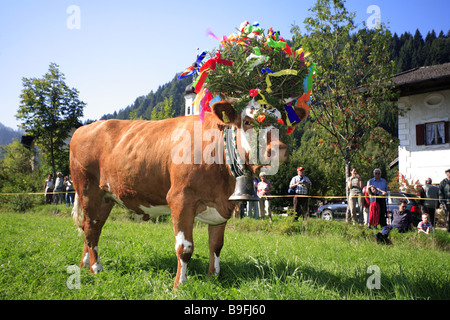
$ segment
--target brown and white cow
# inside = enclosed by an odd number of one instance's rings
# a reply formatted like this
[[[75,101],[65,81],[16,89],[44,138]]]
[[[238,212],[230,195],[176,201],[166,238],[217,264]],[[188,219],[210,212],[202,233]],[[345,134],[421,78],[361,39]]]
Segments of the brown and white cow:
[[[75,223],[85,232],[85,242],[80,267],[89,267],[92,274],[102,270],[98,252],[98,244],[101,231],[115,202],[134,211],[145,219],[164,214],[172,214],[175,239],[175,249],[178,260],[178,266],[175,282],[175,287],[186,280],[187,264],[194,250],[193,237],[194,218],[209,225],[209,274],[218,274],[220,270],[219,261],[220,252],[223,245],[224,231],[227,220],[231,217],[235,203],[227,200],[234,191],[235,180],[225,159],[223,139],[225,128],[234,127],[237,131],[237,144],[241,152],[245,152],[246,167],[256,174],[262,167],[249,163],[250,144],[246,134],[251,127],[251,119],[256,102],[251,102],[241,114],[237,114],[229,103],[223,101],[213,104],[211,113],[206,113],[201,123],[198,116],[181,117],[157,121],[137,121],[115,120],[101,121],[79,128],[73,135],[70,146],[70,161],[71,173],[76,191],[76,202],[72,213]],[[286,161],[288,157],[288,149],[280,140],[273,141],[268,133],[266,153],[274,157],[274,152],[278,151],[277,157],[279,161]],[[204,161],[210,156],[215,161]],[[198,137],[198,129],[204,133]]]

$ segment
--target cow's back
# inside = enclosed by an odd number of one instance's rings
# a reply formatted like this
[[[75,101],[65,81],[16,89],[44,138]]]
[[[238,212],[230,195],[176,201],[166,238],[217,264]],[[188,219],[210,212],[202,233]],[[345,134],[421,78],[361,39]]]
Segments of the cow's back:
[[[168,164],[170,160],[170,133],[166,132],[167,125],[162,121],[140,121],[108,120],[94,123],[80,128],[74,133],[71,143],[71,173],[76,187],[81,188],[86,179],[97,180],[100,188],[119,199],[134,198],[138,195],[148,198],[145,202],[141,201],[143,205],[150,205],[165,204],[165,196],[170,187],[170,180]]]
[[[195,138],[194,127],[199,125],[198,116],[181,117],[159,121],[138,121],[116,120],[100,121],[80,128],[74,133],[71,143],[71,172],[75,186],[79,191],[88,179],[91,184],[96,184],[116,201],[139,213],[143,212],[138,208],[146,208],[161,205],[167,205],[167,195],[170,189],[175,192],[181,192],[180,188],[188,188],[209,206],[213,206],[225,214],[229,211],[230,205],[227,200],[234,187],[234,180],[230,180],[228,169],[222,164],[194,164],[194,152],[192,152],[190,163],[173,163],[172,158],[172,153],[180,144],[179,134],[173,134],[176,130],[190,136],[187,141],[191,142],[188,147],[191,148]],[[203,125],[203,130],[217,126],[212,117],[206,116]]]

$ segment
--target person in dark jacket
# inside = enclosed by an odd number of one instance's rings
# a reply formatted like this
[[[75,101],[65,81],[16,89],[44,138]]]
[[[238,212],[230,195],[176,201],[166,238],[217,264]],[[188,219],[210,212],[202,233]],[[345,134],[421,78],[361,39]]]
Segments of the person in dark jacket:
[[[407,202],[404,198],[399,201],[399,209],[393,209],[393,216],[392,225],[383,227],[382,232],[383,235],[387,235],[391,229],[397,229],[401,232],[405,232],[409,230],[413,230],[414,227],[412,221],[412,217],[411,213],[407,208]]]
[[[445,216],[447,231],[450,232],[449,214],[450,208],[450,169],[446,169],[445,173],[447,177],[440,182],[439,187],[439,200],[441,207],[445,212]]]
[[[391,225],[384,226],[381,233],[378,233],[376,236],[377,241],[384,243],[389,243],[388,237],[391,230],[396,228],[401,233],[403,233],[414,229],[411,212],[407,208],[407,202],[404,198],[399,201],[399,208],[393,210],[393,219]]]
[[[420,193],[420,197],[426,199],[421,201],[422,204],[426,213],[428,213],[430,219],[430,223],[434,226],[435,220],[435,211],[439,204],[439,189],[438,187],[433,185],[432,183],[432,179],[431,178],[427,178],[426,180],[425,178],[425,184],[421,189]]]

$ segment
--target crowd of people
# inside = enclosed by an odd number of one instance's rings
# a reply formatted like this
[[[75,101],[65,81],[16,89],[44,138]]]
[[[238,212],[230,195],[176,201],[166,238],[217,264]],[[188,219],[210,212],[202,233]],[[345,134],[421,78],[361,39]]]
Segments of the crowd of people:
[[[446,176],[438,186],[433,186],[431,178],[426,178],[424,186],[420,189],[420,194],[422,209],[422,219],[417,226],[413,226],[412,214],[407,208],[407,200],[403,199],[398,201],[398,209],[393,210],[391,220],[387,215],[386,194],[389,190],[386,180],[381,177],[381,169],[376,169],[373,171],[374,177],[370,179],[365,187],[362,186],[362,182],[356,171],[356,168],[352,168],[351,175],[347,180],[347,186],[349,190],[348,207],[346,218],[347,222],[353,221],[353,223],[366,224],[370,228],[380,226],[382,231],[376,235],[378,241],[387,242],[390,231],[396,228],[400,232],[412,231],[416,227],[418,233],[430,234],[430,232],[435,226],[435,212],[440,207],[448,214],[450,207],[450,169],[445,171]],[[356,208],[356,202],[360,203]]]
[[[407,208],[407,200],[403,199],[398,201],[398,209],[394,209],[391,216],[389,216],[386,203],[387,199],[386,195],[389,190],[387,182],[381,175],[381,170],[377,168],[373,170],[373,177],[364,185],[362,179],[355,168],[351,168],[351,175],[347,178],[348,198],[348,209],[346,215],[346,222],[366,226],[377,229],[379,225],[382,231],[377,234],[378,239],[385,240],[392,229],[397,229],[401,232],[417,229],[419,233],[429,234],[435,226],[435,211],[440,208],[445,211],[447,216],[450,209],[450,169],[445,171],[446,176],[438,186],[433,185],[431,178],[427,178],[420,192],[422,211],[422,220],[417,226],[413,226],[412,214]],[[301,216],[304,221],[309,217],[309,208],[310,192],[312,184],[309,178],[305,176],[303,167],[297,167],[297,175],[290,180],[288,194],[295,195],[293,199],[294,217],[296,222]],[[273,189],[265,174],[261,173],[260,180],[254,178],[254,186],[260,201],[247,201],[247,217],[264,219],[267,214],[271,222],[270,196]]]
[[[70,175],[63,177],[62,173],[58,172],[55,179],[53,178],[53,174],[48,174],[47,180],[45,180],[44,185],[44,195],[46,204],[55,204],[55,205],[64,203],[68,206],[74,206],[75,191],[72,180]]]

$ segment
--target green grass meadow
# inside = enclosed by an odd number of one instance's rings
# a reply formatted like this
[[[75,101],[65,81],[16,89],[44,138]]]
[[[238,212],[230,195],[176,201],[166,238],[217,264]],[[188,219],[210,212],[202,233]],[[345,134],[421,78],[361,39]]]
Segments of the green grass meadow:
[[[373,237],[375,231],[337,221],[328,222],[312,218],[306,223],[300,222],[294,223],[291,218],[275,216],[274,222],[245,219],[230,219],[225,234],[225,244],[221,254],[221,276],[208,277],[208,242],[207,225],[196,223],[194,231],[194,254],[188,266],[188,282],[177,290],[172,290],[177,264],[174,248],[174,237],[170,218],[157,222],[139,222],[132,220],[126,211],[114,208],[112,214],[103,229],[98,251],[105,271],[94,276],[86,269],[77,269],[82,254],[83,236],[79,237],[70,215],[70,209],[60,206],[38,206],[25,213],[0,212],[0,300],[106,299],[187,300],[331,300],[438,299],[450,299],[450,235],[438,229],[432,237],[415,233],[400,234],[392,232],[392,245],[377,244]],[[75,276],[79,281],[79,286],[74,286]]]

